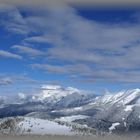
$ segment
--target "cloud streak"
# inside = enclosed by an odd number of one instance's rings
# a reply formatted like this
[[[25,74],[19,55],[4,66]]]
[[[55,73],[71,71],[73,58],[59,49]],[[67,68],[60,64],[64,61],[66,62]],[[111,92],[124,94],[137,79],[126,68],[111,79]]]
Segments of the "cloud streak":
[[[140,61],[138,51],[139,53],[140,28],[140,24],[127,23],[105,24],[99,23],[95,21],[90,21],[78,15],[74,8],[66,7],[62,9],[57,9],[49,11],[51,15],[49,19],[49,17],[45,17],[46,21],[46,32],[44,32],[45,36],[49,36],[46,40],[52,43],[54,47],[51,48],[47,51],[49,59],[56,60],[62,62],[67,62],[66,65],[58,65],[60,66],[49,64],[35,64],[34,67],[46,70],[52,72],[73,74],[80,73],[81,77],[86,79],[95,81],[98,80],[104,81],[107,80],[121,82],[140,82],[139,78],[139,71],[135,70],[139,68]],[[47,28],[51,29],[47,32]],[[67,65],[69,63],[71,65]],[[78,64],[82,64],[82,66]]]
[[[10,48],[15,49],[21,53],[28,54],[26,55],[33,56],[40,56],[45,54],[41,51],[30,47],[29,47],[17,45],[15,45]]]
[[[14,44],[11,48],[15,51],[19,53],[26,54],[30,57],[35,56],[40,56],[43,58],[43,62],[35,62],[31,66],[34,68],[43,70],[47,72],[71,75],[75,74],[80,78],[91,81],[104,81],[129,82],[140,82],[140,71],[139,73],[140,65],[140,59],[139,55],[140,49],[140,23],[119,22],[114,24],[112,23],[103,23],[92,20],[85,19],[73,8],[66,4],[60,5],[54,8],[53,6],[48,6],[44,9],[40,10],[40,14],[34,15],[29,15],[26,17],[22,16],[22,15],[18,9],[14,10],[13,20],[8,21],[9,25],[6,24],[6,28],[10,31],[17,33],[17,30],[13,29],[21,29],[21,31],[25,31],[26,37],[22,40],[21,45]],[[2,56],[20,59],[22,58],[21,56],[4,51],[0,51],[0,55]],[[42,52],[42,48],[39,50],[35,48],[36,43],[44,43],[43,46],[44,50]],[[24,5],[25,3],[14,1],[17,5],[20,4]],[[51,47],[47,45],[50,43]],[[14,24],[15,26],[10,26]],[[8,18],[9,20],[9,13]]]
[[[0,57],[10,58],[17,59],[22,59],[22,55],[21,57],[20,55],[9,52],[8,51],[0,50]]]
[[[12,33],[23,35],[27,35],[30,31],[30,29],[27,25],[26,21],[23,17],[19,10],[18,9],[15,5],[12,5],[0,4],[0,22],[1,20],[0,26],[2,26],[7,30]]]
[[[9,77],[0,77],[0,86],[7,85],[13,84],[12,83],[12,79]]]

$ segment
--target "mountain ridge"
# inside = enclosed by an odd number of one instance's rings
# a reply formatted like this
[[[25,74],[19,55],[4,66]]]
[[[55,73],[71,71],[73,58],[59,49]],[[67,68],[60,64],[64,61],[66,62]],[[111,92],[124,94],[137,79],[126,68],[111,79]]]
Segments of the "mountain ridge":
[[[95,129],[100,132],[100,131],[110,133],[124,133],[128,132],[129,133],[133,131],[140,131],[140,89],[123,90],[114,94],[108,94],[97,96],[93,93],[87,93],[85,91],[70,87],[63,88],[63,87],[56,85],[42,85],[42,92],[38,94],[32,95],[28,95],[21,93],[15,98],[15,102],[9,103],[4,97],[6,103],[2,102],[0,110],[0,118],[19,116],[25,116],[34,118],[45,119],[50,119],[54,121],[57,120],[62,121],[66,123],[70,123],[69,120],[72,119],[71,123],[79,124],[91,128]]]

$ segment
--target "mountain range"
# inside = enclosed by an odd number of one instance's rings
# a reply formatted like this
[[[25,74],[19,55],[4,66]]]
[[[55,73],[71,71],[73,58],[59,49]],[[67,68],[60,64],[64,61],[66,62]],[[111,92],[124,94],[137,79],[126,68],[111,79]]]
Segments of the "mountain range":
[[[38,94],[31,94],[33,95],[21,93],[9,100],[7,97],[0,97],[0,126],[1,126],[0,130],[3,132],[4,128],[2,127],[9,119],[15,122],[15,126],[21,128],[20,124],[22,123],[22,128],[24,125],[24,130],[28,130],[29,125],[25,125],[30,119],[31,132],[42,132],[43,134],[49,129],[50,125],[46,126],[36,126],[37,122],[40,124],[46,123],[56,125],[59,129],[60,125],[63,131],[66,126],[67,130],[72,130],[71,132],[75,133],[77,132],[81,133],[81,131],[85,133],[102,134],[106,133],[109,134],[116,133],[114,134],[119,134],[136,133],[140,131],[140,89],[125,90],[115,93],[108,93],[101,95],[97,95],[93,92],[81,90],[71,87],[67,87],[65,88],[58,85],[42,85],[42,92]],[[65,133],[65,131],[61,132]]]

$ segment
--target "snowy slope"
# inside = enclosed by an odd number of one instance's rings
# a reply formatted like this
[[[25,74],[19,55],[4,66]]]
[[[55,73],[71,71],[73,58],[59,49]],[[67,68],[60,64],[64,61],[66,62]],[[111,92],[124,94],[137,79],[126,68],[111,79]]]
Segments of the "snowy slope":
[[[122,91],[117,93],[111,94],[111,93],[106,95],[97,97],[87,104],[79,107],[69,108],[64,109],[60,110],[53,110],[51,113],[65,115],[61,117],[59,118],[61,119],[69,122],[74,120],[74,122],[75,122],[104,131],[114,132],[119,131],[126,132],[132,129],[133,127],[133,130],[138,130],[140,127],[140,89],[132,89],[134,90]],[[80,120],[76,119],[75,118],[75,121],[73,116],[76,116],[81,115],[88,116],[87,118],[81,117],[81,119]]]
[[[111,127],[109,127],[110,132],[112,132],[112,129],[113,131],[116,127],[116,126],[120,125],[120,123],[113,123]]]
[[[70,87],[64,88],[60,86],[56,85],[42,85],[42,90],[39,94],[31,95],[27,95],[20,93],[17,100],[11,104],[4,106],[0,107],[0,113],[1,117],[17,116],[22,115],[20,116],[26,115],[32,117],[55,120],[56,121],[71,123],[75,123],[79,124],[93,128],[99,129],[99,131],[108,131],[108,132],[112,131],[114,132],[119,130],[124,132],[129,131],[133,128],[133,130],[140,130],[140,89],[134,89],[125,91],[121,91],[117,93],[109,93],[106,95],[100,96],[96,96],[92,93],[90,94],[78,89]],[[42,126],[45,124],[44,120],[36,120],[40,122],[40,126],[31,119],[30,121],[32,128],[32,133],[40,132],[40,131],[44,134],[48,128],[48,126]],[[24,119],[27,120],[23,122],[23,129],[29,129],[28,120]],[[70,128],[66,128],[67,133]],[[50,124],[50,121],[46,123]],[[51,130],[51,127],[48,129]]]
[[[8,118],[0,119],[0,134],[25,135],[30,135],[28,134],[35,135],[96,135],[97,132],[96,129],[90,128],[88,126],[84,126],[79,124],[63,122],[64,121],[56,121],[33,118],[34,117],[10,117]]]
[[[71,126],[67,126],[63,124],[63,125],[53,121],[48,120],[40,119],[29,117],[12,117],[8,118],[5,118],[0,120],[0,133],[11,134],[9,133],[19,135],[23,134],[27,134],[44,135],[76,135],[77,133],[73,131]]]
[[[93,103],[96,104],[101,104],[99,105],[106,104],[118,104],[125,105],[129,104],[133,101],[135,101],[134,104],[140,104],[140,89],[132,89],[134,90],[123,91],[113,94],[109,94],[96,98],[95,102]]]
[[[55,110],[52,112],[59,112],[63,113],[66,112],[70,114],[71,113],[79,112],[83,112],[85,111],[86,113],[86,110],[90,110],[97,109],[100,111],[104,111],[104,110],[106,111],[111,109],[111,108],[115,109],[115,107],[122,107],[120,108],[124,110],[122,111],[133,111],[133,108],[136,106],[140,106],[140,89],[132,89],[134,90],[123,91],[116,93],[112,93],[105,95],[97,97],[93,99],[92,100],[92,101],[84,105],[82,105],[78,107],[62,109],[63,110]],[[107,112],[106,113],[107,115]]]
[[[72,122],[76,120],[88,118],[90,116],[80,115],[71,115],[73,116],[69,116],[61,117],[54,120],[57,120],[65,122]]]
[[[29,134],[27,133],[33,134],[37,134],[44,135],[48,134],[55,135],[74,135],[75,133],[71,131],[71,128],[64,125],[61,125],[55,122],[47,120],[33,118],[27,117],[25,117],[23,121],[19,122],[17,125],[17,127],[21,128],[21,130],[23,133],[24,134]]]
[[[82,107],[83,109],[83,113],[81,110],[81,114],[83,114],[86,112],[88,116],[89,111],[90,109],[90,113],[94,110],[98,110],[97,112],[92,114],[91,117],[84,120],[82,120],[84,121],[79,123],[86,124],[91,127],[95,127],[99,129],[100,130],[112,132],[126,132],[139,131],[140,127],[140,89],[132,89],[134,90],[122,91],[114,94],[110,94],[98,97],[91,103]]]

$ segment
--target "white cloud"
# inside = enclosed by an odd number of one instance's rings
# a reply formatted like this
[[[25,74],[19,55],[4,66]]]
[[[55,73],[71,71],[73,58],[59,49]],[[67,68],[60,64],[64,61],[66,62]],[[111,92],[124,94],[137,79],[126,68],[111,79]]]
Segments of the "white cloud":
[[[67,74],[77,73],[82,74],[87,73],[91,73],[92,71],[87,65],[81,64],[69,65],[59,66],[61,65],[56,65],[42,64],[33,64],[31,65],[33,68],[37,68],[45,70],[49,72],[61,73],[64,74],[64,73]]]
[[[50,41],[48,37],[46,36],[33,36],[35,37],[30,37],[25,39],[24,42],[33,43],[50,43]]]
[[[36,94],[40,92],[41,85],[46,83],[49,81],[39,81],[29,77],[30,76],[26,74],[8,73],[0,73],[0,94],[3,95],[14,95],[19,93],[20,92],[26,93],[29,94],[36,93]]]
[[[25,35],[29,33],[30,32],[30,28],[27,25],[26,20],[25,20],[16,6],[12,5],[1,4],[0,7],[0,25],[4,27],[4,28],[10,32],[18,34]]]
[[[79,15],[76,10],[68,6],[62,8],[61,6],[54,9],[47,9],[47,15],[45,15],[40,18],[30,18],[27,20],[33,23],[38,23],[39,27],[43,30],[41,37],[45,36],[46,42],[52,43],[53,47],[49,49],[46,55],[49,59],[55,60],[61,62],[68,62],[64,66],[60,66],[49,64],[39,64],[33,65],[39,68],[52,72],[73,74],[74,73],[80,74],[86,79],[95,81],[98,80],[106,80],[122,82],[139,82],[139,73],[134,69],[138,69],[140,64],[139,52],[140,28],[140,23],[134,24],[125,22],[113,24],[109,24],[99,23],[95,21],[88,20],[80,16]],[[86,70],[79,66],[79,63],[87,67]],[[73,63],[73,64],[69,66],[68,63]],[[35,39],[31,41],[36,42]],[[128,46],[130,48],[124,48]]]
[[[41,51],[30,47],[25,46],[15,45],[10,48],[15,49],[19,51],[20,53],[24,53],[31,56],[40,56],[45,54]]]
[[[75,9],[70,7],[66,6],[63,8],[49,9],[47,15],[39,19],[37,18],[31,18],[29,22],[40,23],[44,24],[39,24],[45,31],[41,34],[45,34],[46,40],[53,44],[54,47],[50,48],[48,51],[50,58],[62,61],[73,62],[93,63],[98,68],[110,68],[114,69],[119,68],[124,68],[133,69],[139,67],[139,55],[135,52],[136,47],[135,46],[139,44],[138,42],[140,34],[140,25],[138,22],[137,24],[125,23],[107,24],[99,23],[94,21],[90,21],[78,15]],[[125,46],[128,46],[132,49],[126,49]]]
[[[22,59],[22,56],[9,52],[8,51],[0,50],[0,57],[12,58],[17,59]]]
[[[9,77],[0,77],[0,86],[3,85],[7,85],[12,84],[12,79]]]
[[[22,43],[28,43],[29,46],[31,45],[33,47],[29,47],[22,45],[16,45],[11,48],[17,49],[21,53],[25,53],[31,56],[44,56],[44,64],[32,64],[33,67],[42,69],[46,71],[68,74],[68,75],[75,74],[79,75],[84,78],[90,80],[105,80],[124,82],[140,82],[140,72],[139,74],[140,62],[139,52],[140,50],[140,23],[130,23],[125,21],[118,23],[114,24],[108,23],[101,23],[83,18],[79,14],[75,9],[67,5],[60,5],[56,7],[46,6],[46,9],[42,8],[42,13],[39,9],[40,14],[30,16],[29,14],[25,19],[20,13],[18,9],[18,17],[16,14],[14,15],[15,19],[20,21],[21,25],[25,25],[28,36],[24,38]],[[42,53],[42,51],[35,49],[33,46],[36,43],[49,43],[54,47],[48,48],[47,44],[42,46],[48,51]],[[53,61],[64,63],[64,65],[55,65],[50,62],[55,62]],[[34,32],[35,36],[28,35],[29,32]],[[13,29],[18,29],[18,24],[16,28],[10,28]],[[13,25],[13,19],[10,24]],[[45,61],[49,59],[49,63]]]
[[[122,82],[127,83],[125,82],[132,83],[136,83],[140,82],[139,75],[140,75],[140,71],[134,71],[136,70],[128,71],[119,71],[119,72],[114,70],[108,69],[98,69],[93,67],[86,64],[80,64],[62,65],[58,65],[40,64],[31,64],[32,68],[42,69],[43,70],[47,72],[57,73],[62,74],[67,74],[70,78],[74,79],[78,79],[84,81],[96,82],[98,81],[115,82]]]

